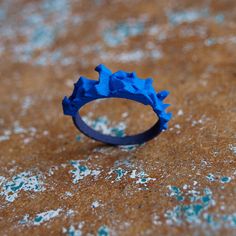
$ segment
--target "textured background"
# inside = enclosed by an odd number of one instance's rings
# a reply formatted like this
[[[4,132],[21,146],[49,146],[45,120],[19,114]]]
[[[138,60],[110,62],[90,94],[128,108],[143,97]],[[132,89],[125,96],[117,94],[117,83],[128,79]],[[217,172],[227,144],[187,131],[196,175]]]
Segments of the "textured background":
[[[186,235],[236,235],[236,45],[236,4],[234,0],[200,1],[148,0],[111,1],[99,0],[93,1],[45,0],[41,1],[19,0],[1,0],[0,5],[0,99],[0,235]],[[168,131],[151,141],[139,147],[110,147],[91,140],[77,132],[70,118],[62,115],[61,101],[64,95],[70,95],[74,83],[80,75],[97,79],[94,67],[102,62],[113,71],[121,69],[128,71],[136,71],[140,78],[153,77],[156,90],[168,89],[172,92],[167,101],[173,105],[169,109],[173,114]],[[123,100],[95,102],[84,109],[83,114],[89,124],[105,133],[120,135],[137,132],[151,125],[154,121],[153,113],[146,107]]]

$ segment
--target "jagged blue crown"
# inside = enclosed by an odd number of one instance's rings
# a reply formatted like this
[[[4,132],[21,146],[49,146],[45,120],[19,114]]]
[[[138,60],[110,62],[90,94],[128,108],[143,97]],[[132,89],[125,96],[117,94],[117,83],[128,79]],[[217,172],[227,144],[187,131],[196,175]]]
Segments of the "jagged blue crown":
[[[69,98],[65,97],[62,102],[64,114],[66,115],[75,116],[80,108],[87,103],[93,100],[101,98],[107,98],[111,97],[120,98],[124,98],[136,101],[141,103],[145,105],[150,105],[158,116],[160,121],[161,129],[167,129],[167,124],[171,117],[171,113],[167,113],[166,109],[170,104],[164,104],[163,100],[168,96],[169,92],[165,90],[160,92],[156,93],[152,85],[153,80],[150,77],[145,80],[138,78],[134,72],[128,73],[124,71],[120,71],[113,73],[107,68],[101,64],[94,69],[99,73],[99,81],[91,80],[84,77],[80,77],[78,81],[74,85],[74,89],[72,94]]]

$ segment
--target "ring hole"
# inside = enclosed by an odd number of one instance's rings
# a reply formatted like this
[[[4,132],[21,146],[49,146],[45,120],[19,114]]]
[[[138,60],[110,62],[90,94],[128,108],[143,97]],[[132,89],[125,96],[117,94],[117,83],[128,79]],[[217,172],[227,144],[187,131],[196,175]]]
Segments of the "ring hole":
[[[92,128],[101,133],[113,136],[121,137],[127,135],[134,135],[143,132],[147,130],[157,122],[158,118],[150,106],[146,106],[140,103],[130,100],[119,98],[111,98],[107,99],[99,99],[91,102],[87,104],[80,109],[80,114],[85,123]]]

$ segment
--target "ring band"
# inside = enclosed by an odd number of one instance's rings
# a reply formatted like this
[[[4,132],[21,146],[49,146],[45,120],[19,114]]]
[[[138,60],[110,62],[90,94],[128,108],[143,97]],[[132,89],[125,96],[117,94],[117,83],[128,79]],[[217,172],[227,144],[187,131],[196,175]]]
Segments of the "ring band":
[[[167,124],[171,117],[171,113],[167,113],[165,110],[169,105],[162,102],[168,96],[169,92],[165,90],[160,92],[156,93],[152,85],[152,79],[149,78],[145,80],[137,78],[134,72],[130,73],[119,71],[113,74],[108,68],[101,64],[94,69],[99,73],[99,81],[92,80],[82,77],[74,84],[74,90],[72,94],[69,98],[65,97],[62,102],[64,114],[72,117],[74,124],[83,134],[98,141],[112,145],[128,145],[141,144],[154,138],[164,130],[167,129]],[[96,131],[88,126],[82,119],[78,111],[86,104],[94,100],[102,98],[123,98],[136,101],[145,105],[151,105],[159,120],[148,130],[136,135],[120,137],[106,135]]]

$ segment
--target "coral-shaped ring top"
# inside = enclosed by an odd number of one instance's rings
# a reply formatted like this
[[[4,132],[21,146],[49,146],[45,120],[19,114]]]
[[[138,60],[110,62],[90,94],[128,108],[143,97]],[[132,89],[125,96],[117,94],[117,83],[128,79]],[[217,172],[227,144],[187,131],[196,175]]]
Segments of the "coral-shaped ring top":
[[[78,81],[74,85],[74,89],[72,94],[69,98],[65,97],[62,102],[64,114],[76,117],[78,111],[83,105],[96,99],[107,98],[123,98],[136,101],[145,105],[150,105],[158,117],[159,119],[159,129],[162,130],[167,129],[167,124],[171,117],[171,113],[167,113],[166,109],[170,104],[164,104],[163,100],[168,96],[169,92],[165,90],[157,93],[156,92],[152,85],[153,80],[150,78],[145,79],[145,80],[138,78],[134,72],[130,73],[123,71],[118,71],[113,73],[107,68],[103,64],[96,66],[95,70],[99,73],[99,81],[91,80],[84,77],[80,77]]]

